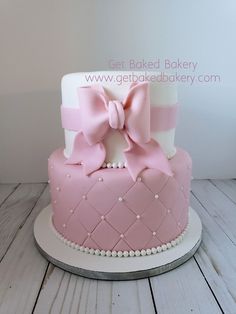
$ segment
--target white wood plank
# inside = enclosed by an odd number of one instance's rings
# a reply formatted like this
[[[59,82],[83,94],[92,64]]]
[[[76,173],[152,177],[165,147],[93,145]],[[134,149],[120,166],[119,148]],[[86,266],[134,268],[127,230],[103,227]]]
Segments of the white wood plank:
[[[20,184],[17,188],[6,200],[0,208],[0,261],[6,252],[8,248],[15,236],[17,232],[22,226],[27,218],[42,192],[46,185],[44,184]]]
[[[201,246],[195,255],[195,257],[206,279],[225,313],[229,313],[236,314],[236,248],[235,246],[208,213],[200,204],[195,197],[191,196],[191,206],[198,212],[203,224],[203,238]]]
[[[9,314],[15,313],[20,314],[26,314],[31,313],[35,303],[48,263],[39,253],[35,246],[33,235],[33,226],[34,220],[41,209],[48,205],[49,201],[49,193],[47,188],[41,196],[36,205],[27,219],[24,225],[20,230],[0,264],[0,313]],[[36,189],[31,188],[27,195],[31,195],[31,198],[35,199],[36,190],[38,191],[39,187]],[[30,205],[32,203],[28,201]]]
[[[149,286],[148,279],[133,281],[105,281],[93,280],[73,275],[66,272],[58,268],[54,268],[54,269],[46,283],[41,291],[34,313],[36,314],[47,313],[64,313],[62,314],[73,313],[105,314],[112,313],[114,314],[127,313],[135,314],[140,313],[155,313],[154,307]]]
[[[236,205],[230,199],[208,180],[193,180],[192,185],[192,192],[207,211],[210,215],[216,222],[219,226],[228,236],[236,245]]]
[[[3,203],[16,188],[19,185],[17,184],[0,184],[0,207]]]
[[[236,204],[236,180],[211,180],[212,184],[216,186],[219,189],[227,196]]]
[[[172,314],[199,313],[204,314],[213,313],[215,314],[222,313],[218,305],[198,267],[194,259],[193,258],[173,271],[172,271],[150,279],[152,287],[157,310],[158,314]]]

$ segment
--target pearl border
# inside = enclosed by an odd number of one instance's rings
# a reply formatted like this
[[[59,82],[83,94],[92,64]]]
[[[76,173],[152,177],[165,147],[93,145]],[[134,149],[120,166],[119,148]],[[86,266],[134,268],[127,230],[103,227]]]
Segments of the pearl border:
[[[148,249],[124,251],[114,251],[106,250],[108,251],[103,250],[95,249],[87,247],[81,246],[67,239],[57,231],[53,225],[52,220],[52,216],[51,219],[51,226],[57,238],[64,242],[67,245],[73,249],[93,255],[111,257],[136,257],[143,256],[160,253],[178,245],[183,239],[188,230],[189,226],[189,222],[188,224],[182,233],[176,238],[170,242],[160,245],[162,246],[153,247]]]

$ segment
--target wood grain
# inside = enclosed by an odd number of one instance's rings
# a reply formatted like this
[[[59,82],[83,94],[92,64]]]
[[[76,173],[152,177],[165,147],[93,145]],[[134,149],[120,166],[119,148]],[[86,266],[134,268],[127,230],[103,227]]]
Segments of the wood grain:
[[[208,180],[194,180],[192,183],[192,192],[194,196],[195,196],[215,222],[217,223],[220,228],[224,231],[234,244],[236,244],[236,205],[223,193],[215,186]]]
[[[196,198],[192,196],[191,201],[192,207],[198,212],[203,224],[203,238],[201,246],[195,255],[196,260],[213,292],[225,313],[229,313],[236,314],[236,248],[235,246],[225,233],[211,217],[205,209],[201,205]]]
[[[211,313],[217,314],[222,313],[204,278],[201,273],[194,259],[192,257],[189,261],[175,269],[175,270],[150,279],[152,287],[157,310],[158,313],[165,314],[171,314],[204,313],[204,314]]]
[[[71,274],[55,267],[53,271],[49,270],[50,274],[46,279],[47,282],[42,289],[34,312],[35,314],[48,313],[61,313],[65,314],[80,313],[82,314],[87,313],[92,314],[96,313],[103,314],[114,313],[112,314],[128,313],[139,314],[155,313],[154,307],[149,286],[148,279],[137,280],[133,281],[103,281],[88,279]]]
[[[16,189],[5,201],[0,208],[0,261],[3,257],[18,231],[23,225],[26,219],[35,205],[46,185],[44,184],[20,184]]]
[[[7,314],[7,313],[12,314],[12,313],[23,314],[31,313],[35,303],[48,263],[39,253],[35,246],[33,235],[33,226],[34,220],[41,209],[48,205],[49,201],[49,193],[47,188],[39,199],[36,205],[27,219],[23,227],[19,231],[15,239],[3,259],[0,265],[0,313]],[[44,185],[40,187],[36,185],[34,189],[28,187],[27,194],[32,200],[25,203],[31,206],[36,198],[35,194],[38,195],[42,189]],[[20,212],[24,214],[22,218],[27,214],[23,210]],[[21,202],[22,207],[25,202]]]

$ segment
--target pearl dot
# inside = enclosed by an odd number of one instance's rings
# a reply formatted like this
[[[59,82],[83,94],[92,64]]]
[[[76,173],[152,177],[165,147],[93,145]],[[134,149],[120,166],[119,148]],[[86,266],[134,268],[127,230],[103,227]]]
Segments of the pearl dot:
[[[119,237],[124,238],[124,235],[122,234],[119,235],[121,236]]]
[[[88,196],[84,195],[81,197],[85,200],[88,198],[86,197]]]
[[[152,234],[153,234],[154,237],[156,234],[155,230]]]
[[[144,256],[146,255],[146,250],[142,249],[144,250],[141,250],[141,255]]]
[[[56,187],[57,192],[58,191],[61,191],[60,187]]]
[[[156,248],[158,250],[156,251],[160,253],[162,250],[162,248],[163,247],[159,246]]]
[[[113,162],[115,163],[112,163],[112,168],[117,168],[117,163]]]
[[[161,246],[163,251],[166,251],[167,250],[167,246],[164,244]]]
[[[99,177],[98,181],[101,182],[103,181],[103,178],[101,177]]]
[[[117,257],[122,257],[123,254],[122,251],[118,251],[117,255],[119,256]]]
[[[48,184],[50,184],[50,180],[48,180]]]
[[[151,255],[152,252],[151,249],[147,249],[146,252],[147,255]]]
[[[106,218],[103,216],[101,216],[101,220],[104,220]]]
[[[117,252],[116,251],[112,251],[111,255],[114,257],[118,256],[117,255]]]
[[[140,178],[139,176],[137,179],[138,182],[141,182],[142,180],[141,176]]]
[[[95,255],[99,256],[98,255],[100,254],[100,250],[98,249],[95,250]]]
[[[140,215],[137,215],[136,218],[139,219],[140,219]]]
[[[66,226],[65,222],[62,226],[64,229]]]
[[[135,253],[132,249],[129,253],[130,257],[132,257],[136,254]]]
[[[129,253],[128,251],[124,251],[123,254],[124,257],[128,257]]]
[[[125,161],[124,166],[125,167],[127,167],[127,163]]]
[[[118,165],[119,168],[123,168],[124,167],[124,163],[123,162],[119,162]]]
[[[106,254],[107,253],[103,250],[100,251],[101,256],[105,256]]]
[[[117,199],[121,202],[124,200],[122,199],[124,198],[120,197]]]
[[[89,248],[87,246],[84,250],[85,253],[89,253]]]
[[[71,178],[71,175],[69,174],[67,174],[67,178]]]
[[[140,256],[141,252],[138,250],[136,250],[135,253],[136,256]]]
[[[92,235],[89,233],[87,233],[88,237],[90,237]]]
[[[58,201],[54,200],[54,204],[58,203],[56,202]]]
[[[73,213],[75,211],[72,209],[70,209],[70,213]]]
[[[156,254],[157,252],[157,250],[154,246],[151,250],[153,254]]]
[[[112,255],[111,251],[107,250],[109,251],[106,251],[106,256],[110,257]]]
[[[107,168],[111,168],[112,166],[112,164],[111,163],[107,163]]]
[[[156,193],[154,197],[156,198],[154,199],[156,199],[160,198],[159,197],[158,193],[157,195]]]
[[[170,249],[172,245],[170,244],[172,243],[167,243],[166,245],[168,249]]]
[[[168,208],[167,213],[170,214],[171,212],[170,208],[169,210]]]

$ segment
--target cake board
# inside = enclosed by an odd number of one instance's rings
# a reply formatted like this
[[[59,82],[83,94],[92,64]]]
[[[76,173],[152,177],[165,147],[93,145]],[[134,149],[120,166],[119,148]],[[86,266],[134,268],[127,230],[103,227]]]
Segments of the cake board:
[[[189,211],[189,225],[183,240],[177,245],[165,251],[147,256],[129,257],[108,257],[93,255],[82,252],[70,247],[58,238],[53,230],[51,223],[52,209],[50,204],[40,212],[34,223],[34,236],[37,247],[42,255],[53,264],[67,271],[87,278],[105,280],[135,280],[158,275],[171,270],[182,264],[192,257],[198,248],[201,242],[202,226],[201,221],[196,212],[190,206]]]

